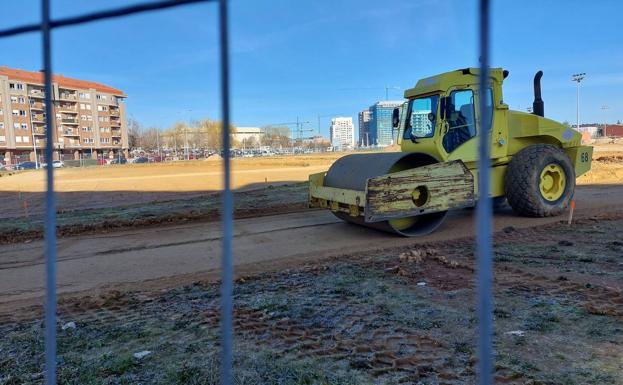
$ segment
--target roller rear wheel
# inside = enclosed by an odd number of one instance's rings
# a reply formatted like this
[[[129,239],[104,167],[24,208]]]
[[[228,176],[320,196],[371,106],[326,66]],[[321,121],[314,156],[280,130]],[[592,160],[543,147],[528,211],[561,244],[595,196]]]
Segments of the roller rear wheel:
[[[517,214],[526,216],[539,217],[555,216],[561,214],[567,207],[574,193],[575,183],[575,171],[569,158],[562,150],[554,146],[545,144],[538,144],[526,147],[514,155],[508,167],[505,178],[505,193],[509,204]]]

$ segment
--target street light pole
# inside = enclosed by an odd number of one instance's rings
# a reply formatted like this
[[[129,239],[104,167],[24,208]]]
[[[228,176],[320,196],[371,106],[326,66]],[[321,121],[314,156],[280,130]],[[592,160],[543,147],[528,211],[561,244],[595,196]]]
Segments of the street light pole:
[[[580,117],[579,109],[580,111],[580,82],[585,78],[586,74],[587,73],[579,73],[577,74],[573,74],[572,77],[572,81],[574,81],[577,83],[577,87],[576,108],[576,129],[579,130],[580,126],[579,120],[580,121],[579,115]]]

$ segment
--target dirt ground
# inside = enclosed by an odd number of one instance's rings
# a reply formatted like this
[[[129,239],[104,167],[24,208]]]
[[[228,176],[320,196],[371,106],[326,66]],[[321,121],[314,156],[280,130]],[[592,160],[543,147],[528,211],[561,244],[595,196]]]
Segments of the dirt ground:
[[[234,248],[236,280],[235,292],[236,374],[238,384],[474,384],[475,357],[474,212],[469,210],[454,211],[434,234],[418,239],[399,238],[337,221],[328,211],[305,210],[306,185],[292,182],[306,179],[308,173],[326,169],[335,158],[325,157],[278,159],[241,159],[237,165],[237,212],[250,212],[249,218],[236,220]],[[218,162],[204,165],[189,163],[172,165],[161,175],[173,185],[169,190],[159,190],[159,171],[143,165],[101,169],[60,170],[59,185],[68,174],[60,199],[68,205],[59,211],[59,222],[70,227],[83,226],[83,234],[63,237],[58,241],[59,341],[59,383],[76,384],[218,384],[218,287],[221,235],[219,223],[204,221],[218,218],[218,195],[196,190],[176,192],[178,178],[218,188]],[[575,223],[567,226],[565,218],[520,218],[505,208],[495,214],[495,383],[545,385],[623,384],[623,244],[620,230],[623,223],[623,149],[611,144],[595,147],[593,170],[577,181]],[[0,372],[0,384],[41,384],[43,372],[43,330],[41,320],[44,269],[43,242],[35,237],[0,246]],[[140,183],[124,185],[125,190],[101,190],[91,195],[101,207],[89,207],[89,192],[73,190],[79,185],[87,190],[100,180],[105,189],[118,185],[128,175],[143,176]],[[31,191],[20,194],[37,194],[37,172],[0,178],[1,194],[19,194],[4,182],[30,179]],[[1,225],[29,229],[38,214],[25,217],[17,211]],[[87,226],[91,223],[117,223],[125,219],[140,226],[106,230]],[[173,215],[170,225],[159,220],[146,227],[139,223]],[[300,212],[265,216],[273,207]],[[188,212],[196,217],[197,223],[179,222]],[[151,353],[139,359],[132,354],[145,350]]]
[[[169,163],[125,165],[57,169],[55,188],[58,193],[58,207],[60,211],[113,207],[183,199],[197,197],[222,188],[222,162],[217,160],[212,160]],[[249,190],[270,185],[306,181],[309,174],[326,170],[343,152],[307,156],[233,159],[232,164],[232,188],[239,190]],[[44,208],[45,175],[43,171],[27,171],[14,174],[0,174],[0,218],[7,218],[41,214]]]
[[[475,384],[476,328],[473,238],[469,237],[451,241],[422,243],[340,255],[287,270],[239,278],[235,286],[235,372],[237,384],[411,384]],[[495,235],[495,377],[498,384],[566,385],[623,384],[623,356],[623,244],[619,235],[623,216],[579,219],[574,226],[552,223],[532,228],[506,227]],[[120,290],[59,302],[59,384],[218,384],[219,286],[201,280],[189,285],[165,291],[127,292]],[[40,384],[43,376],[43,330],[40,320],[0,323],[0,384]],[[148,351],[147,355],[138,359],[135,353]]]

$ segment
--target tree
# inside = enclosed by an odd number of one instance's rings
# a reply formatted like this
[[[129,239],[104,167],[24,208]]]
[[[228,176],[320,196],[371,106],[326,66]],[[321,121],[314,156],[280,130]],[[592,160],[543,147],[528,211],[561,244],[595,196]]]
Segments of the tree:
[[[220,149],[223,147],[222,134],[222,122],[208,119],[204,119],[194,123],[197,136],[198,136],[202,148],[211,149]],[[229,130],[229,134],[231,146],[233,147],[237,145],[234,138],[236,130],[235,126],[230,125]]]
[[[129,148],[134,148],[142,146],[140,142],[142,131],[142,127],[140,123],[131,116],[128,120],[127,124],[128,140]]]
[[[290,131],[289,127],[277,126],[265,126],[264,129],[264,133],[263,144],[271,147],[276,148],[291,147],[291,140],[289,135]]]

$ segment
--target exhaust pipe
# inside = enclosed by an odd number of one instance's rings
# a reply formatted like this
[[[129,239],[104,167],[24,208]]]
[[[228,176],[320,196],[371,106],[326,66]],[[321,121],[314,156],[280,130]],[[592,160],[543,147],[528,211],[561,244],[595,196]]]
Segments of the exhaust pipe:
[[[544,71],[539,70],[535,75],[534,80],[534,95],[533,110],[533,114],[539,116],[544,117],[544,103],[541,97],[541,86],[540,81]]]

